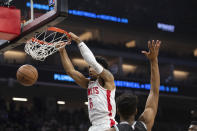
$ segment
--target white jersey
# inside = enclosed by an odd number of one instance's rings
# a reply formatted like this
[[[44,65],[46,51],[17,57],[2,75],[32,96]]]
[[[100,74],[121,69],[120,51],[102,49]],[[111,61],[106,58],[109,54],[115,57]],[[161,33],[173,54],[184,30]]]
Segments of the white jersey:
[[[107,124],[108,122],[110,128],[112,126],[115,124],[115,119],[114,119],[116,112],[115,94],[115,90],[117,89],[112,90],[108,90],[104,88],[99,84],[98,80],[94,81],[90,81],[88,87],[88,105],[89,117],[90,121],[94,127],[94,125],[96,125]]]

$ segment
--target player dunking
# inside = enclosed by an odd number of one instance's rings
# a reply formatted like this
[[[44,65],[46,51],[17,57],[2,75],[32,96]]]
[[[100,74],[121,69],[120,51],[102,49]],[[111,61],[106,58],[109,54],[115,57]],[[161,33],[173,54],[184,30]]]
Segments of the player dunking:
[[[83,41],[81,41],[79,37],[72,33],[69,33],[73,41],[74,40],[77,44],[79,49],[84,59],[89,65],[89,73],[90,79],[85,78],[85,76],[79,72],[75,70],[69,58],[65,49],[66,48],[62,48],[59,50],[63,66],[68,75],[73,78],[78,85],[84,88],[87,88],[88,94],[88,106],[89,118],[92,125],[89,129],[89,131],[103,131],[112,127],[115,123],[115,122],[114,118],[116,113],[115,96],[115,91],[116,89],[113,76],[108,70],[108,65],[106,61],[106,60],[101,57],[97,57],[95,58],[93,54]]]
[[[158,63],[158,54],[161,42],[160,41],[156,41],[156,44],[153,40],[151,44],[150,40],[148,43],[149,52],[143,51],[141,52],[148,58],[150,62],[151,68],[151,87],[150,91],[146,104],[144,112],[141,115],[137,121],[135,121],[135,116],[137,113],[137,97],[133,95],[129,94],[124,94],[117,98],[117,111],[120,116],[120,123],[112,128],[107,130],[108,131],[151,131],[151,130],[153,126],[155,117],[157,112],[159,96],[160,79]]]

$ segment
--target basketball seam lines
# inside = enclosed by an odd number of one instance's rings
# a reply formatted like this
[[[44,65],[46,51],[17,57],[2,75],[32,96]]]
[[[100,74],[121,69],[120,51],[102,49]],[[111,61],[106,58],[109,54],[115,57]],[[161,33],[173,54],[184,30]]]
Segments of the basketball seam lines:
[[[36,77],[37,75],[38,77],[38,73],[36,69],[37,74],[34,73],[34,71],[28,68],[27,69],[24,65],[23,69],[24,68],[31,71],[34,75],[35,76],[34,80]],[[36,67],[30,66],[34,68]],[[27,66],[31,67],[28,65],[27,65]]]
[[[33,79],[31,78],[27,75],[24,73],[20,71],[17,72],[21,73],[24,77],[30,78],[28,79]]]

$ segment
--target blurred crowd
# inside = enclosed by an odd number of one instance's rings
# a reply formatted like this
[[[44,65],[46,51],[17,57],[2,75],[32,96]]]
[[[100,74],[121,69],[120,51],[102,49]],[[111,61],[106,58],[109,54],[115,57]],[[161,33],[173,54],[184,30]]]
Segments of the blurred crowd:
[[[0,98],[0,131],[87,131],[90,125],[87,112],[83,109],[70,111],[68,110],[59,111],[51,112],[50,113],[40,108],[36,108],[28,109],[28,107],[22,106],[18,107],[18,110],[15,105],[16,102],[11,102],[7,105],[4,99]],[[170,117],[174,112],[169,110],[169,115],[165,115],[164,113],[163,116],[159,110],[158,115],[156,118],[156,121],[154,126],[153,131],[183,131],[186,127],[186,123],[182,123],[184,122],[180,118],[176,117],[177,118]],[[141,106],[143,105],[139,105],[140,110],[139,108],[140,113],[142,111]],[[116,118],[117,122],[118,120],[118,115]]]
[[[90,124],[89,123],[88,116],[86,112],[83,109],[79,110],[75,110],[71,112],[67,110],[54,112],[53,113],[35,109],[28,109],[28,108],[24,106],[20,106],[19,109],[16,109],[15,104],[16,103],[12,102],[7,106],[4,100],[5,99],[0,99],[0,131],[87,131]]]

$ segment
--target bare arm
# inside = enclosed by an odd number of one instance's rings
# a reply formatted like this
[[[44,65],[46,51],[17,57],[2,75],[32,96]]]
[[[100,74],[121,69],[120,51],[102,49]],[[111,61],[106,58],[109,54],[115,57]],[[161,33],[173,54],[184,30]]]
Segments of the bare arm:
[[[148,46],[150,51],[148,52],[143,51],[142,53],[144,53],[150,61],[151,69],[151,87],[150,91],[146,104],[144,112],[143,112],[139,118],[139,120],[144,122],[146,124],[147,128],[148,131],[150,131],[152,129],[154,122],[158,107],[159,96],[160,78],[158,63],[158,59],[157,59],[160,46],[161,42],[159,41],[156,42],[156,45],[154,41],[151,42],[153,43],[148,42]]]
[[[111,128],[107,130],[104,131],[116,131],[115,128]]]
[[[61,58],[62,63],[65,70],[68,75],[73,78],[78,85],[84,88],[87,88],[88,86],[89,79],[88,81],[87,77],[86,79],[84,75],[79,72],[75,70],[70,60],[64,47],[59,50]]]
[[[104,71],[100,72],[102,73],[98,75],[105,80],[105,88],[108,89],[113,90],[115,87],[114,78],[110,71],[109,71],[105,69],[102,70]]]
[[[87,63],[95,69],[100,77],[104,79],[105,83],[105,88],[109,89],[111,90],[115,88],[114,79],[113,74],[112,76],[111,72],[106,69],[103,68],[96,60],[93,54],[90,50],[85,44],[85,43],[82,42],[79,37],[72,33],[69,33],[72,39],[73,40],[77,43],[83,57]]]

